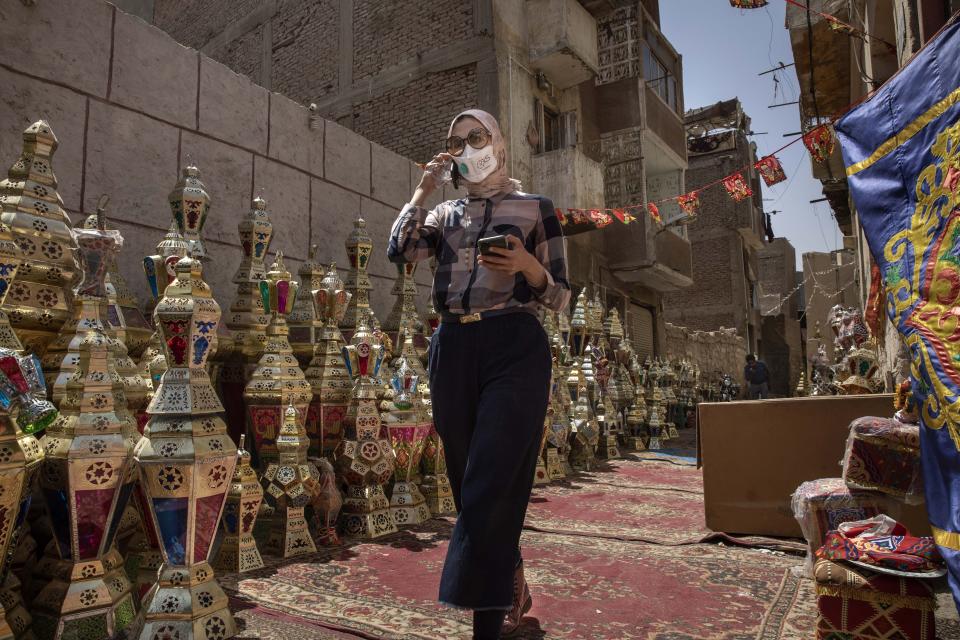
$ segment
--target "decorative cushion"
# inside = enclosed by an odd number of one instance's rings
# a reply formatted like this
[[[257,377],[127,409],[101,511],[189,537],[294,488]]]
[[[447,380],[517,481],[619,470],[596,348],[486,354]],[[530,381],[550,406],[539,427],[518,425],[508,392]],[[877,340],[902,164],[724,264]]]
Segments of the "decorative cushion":
[[[923,488],[919,448],[919,425],[905,424],[890,418],[862,417],[851,423],[843,464],[843,478],[849,488],[879,491],[913,504],[920,504],[923,500]]]
[[[850,521],[864,520],[884,512],[883,496],[876,493],[850,489],[841,478],[832,478],[809,481],[801,484],[794,493],[792,501],[793,512],[809,545],[811,556],[822,546],[829,531],[837,529],[840,524]]]
[[[934,640],[936,633],[934,612],[936,604],[933,588],[929,580],[886,575],[820,559],[814,567],[818,612],[816,639],[824,640]]]

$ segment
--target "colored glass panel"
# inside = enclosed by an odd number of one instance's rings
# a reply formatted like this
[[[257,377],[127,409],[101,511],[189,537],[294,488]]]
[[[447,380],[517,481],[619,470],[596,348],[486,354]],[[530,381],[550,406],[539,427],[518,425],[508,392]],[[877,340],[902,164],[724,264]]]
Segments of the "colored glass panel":
[[[76,506],[79,559],[91,559],[96,558],[100,551],[107,527],[112,505],[117,492],[115,488],[109,489],[87,490],[76,490]]]
[[[186,552],[189,498],[152,498],[161,544],[161,548],[168,563],[174,565],[185,565]]]
[[[226,492],[220,494],[198,498],[196,502],[196,516],[194,548],[194,562],[207,561],[211,544],[216,531],[221,508]]]
[[[104,550],[110,549],[113,544],[121,521],[136,483],[130,482],[121,486],[116,506],[108,529],[107,538]]]
[[[236,503],[229,503],[225,506],[222,521],[222,527],[225,533],[233,535],[238,534],[239,518],[238,510],[240,506]]]
[[[135,483],[134,499],[138,508],[139,513],[147,534],[150,543],[153,548],[159,548],[159,538],[156,531],[155,525],[150,513],[149,504],[140,483]]]
[[[49,513],[54,535],[60,550],[61,558],[66,559],[72,559],[71,540],[71,517],[67,491],[63,489],[57,490],[45,489],[43,491]]]

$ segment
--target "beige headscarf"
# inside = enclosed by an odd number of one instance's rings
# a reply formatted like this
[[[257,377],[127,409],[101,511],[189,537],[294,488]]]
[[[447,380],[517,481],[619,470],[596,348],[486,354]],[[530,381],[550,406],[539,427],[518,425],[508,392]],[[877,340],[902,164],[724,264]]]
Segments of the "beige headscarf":
[[[461,181],[472,198],[489,198],[501,193],[510,193],[522,189],[519,181],[509,177],[507,167],[507,154],[505,142],[496,119],[490,114],[484,111],[476,109],[470,109],[461,113],[454,118],[448,131],[448,137],[452,135],[454,125],[461,119],[468,117],[475,119],[481,123],[491,135],[494,155],[497,159],[497,169],[481,182],[473,183],[466,180]]]

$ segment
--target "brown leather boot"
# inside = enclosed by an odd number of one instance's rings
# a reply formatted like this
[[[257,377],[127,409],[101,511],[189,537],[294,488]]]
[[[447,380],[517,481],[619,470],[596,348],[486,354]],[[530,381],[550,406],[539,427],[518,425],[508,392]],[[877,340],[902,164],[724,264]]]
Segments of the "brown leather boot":
[[[518,632],[521,626],[521,622],[524,615],[529,612],[532,607],[532,597],[527,583],[524,576],[523,562],[522,559],[515,572],[514,579],[513,605],[506,615],[502,629],[501,636],[505,638],[510,637]]]

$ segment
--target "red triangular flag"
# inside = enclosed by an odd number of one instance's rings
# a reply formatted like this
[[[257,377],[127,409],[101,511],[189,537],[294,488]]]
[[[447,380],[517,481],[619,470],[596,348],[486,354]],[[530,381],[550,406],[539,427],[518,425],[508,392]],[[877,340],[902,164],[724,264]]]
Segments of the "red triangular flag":
[[[768,4],[767,0],[730,0],[731,6],[735,8],[746,9],[762,8]]]
[[[655,203],[647,203],[647,210],[650,215],[658,224],[662,224],[662,218],[658,208]]]
[[[755,167],[758,171],[768,187],[783,181],[787,178],[786,177],[781,164],[777,158],[771,155],[763,158],[756,163]]]
[[[677,197],[677,202],[682,211],[684,211],[689,219],[696,217],[698,213],[700,205],[699,193],[697,191],[693,191]]]
[[[835,139],[830,125],[821,125],[809,131],[803,135],[803,141],[813,159],[819,163],[823,163],[832,153],[834,149]]]
[[[610,210],[610,213],[619,220],[622,224],[628,224],[634,221],[635,219],[632,215],[628,213],[626,209],[620,208],[617,208]]]
[[[555,211],[557,217],[561,224],[562,225],[566,223],[566,218],[561,208],[556,208]]]
[[[602,228],[608,225],[612,222],[611,216],[598,209],[592,209],[588,212],[590,218],[598,229]]]
[[[749,186],[740,171],[723,179],[723,184],[731,198],[735,201],[739,202],[753,195],[752,189]]]

